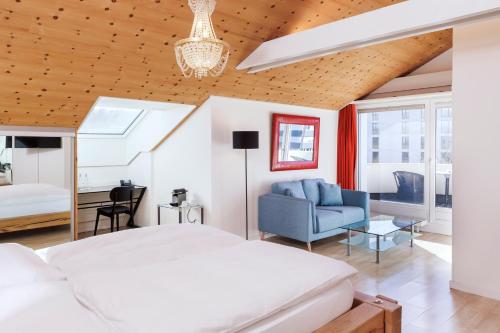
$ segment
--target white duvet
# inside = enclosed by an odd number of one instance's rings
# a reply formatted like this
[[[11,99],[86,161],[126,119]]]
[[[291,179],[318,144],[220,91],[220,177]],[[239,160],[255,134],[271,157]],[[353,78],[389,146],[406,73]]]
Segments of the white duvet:
[[[315,296],[326,292],[345,281],[356,272],[354,268],[343,262],[297,249],[262,241],[245,241],[240,237],[206,226],[184,224],[128,230],[87,239],[54,247],[38,252],[48,263],[63,272],[67,280],[45,284],[39,293],[33,285],[25,298],[19,298],[18,308],[1,321],[15,327],[16,320],[27,327],[36,327],[37,323],[53,333],[64,332],[68,320],[75,320],[75,332],[85,331],[85,320],[89,321],[87,332],[171,332],[235,332],[244,330]],[[26,304],[40,304],[39,314],[22,310]],[[59,323],[44,323],[44,319],[58,321],[67,311],[68,315]],[[15,290],[6,296],[15,301]],[[29,326],[22,318],[30,320]],[[71,318],[80,315],[80,320]],[[41,307],[47,302],[48,307]]]
[[[197,332],[201,333],[218,332],[236,332],[276,313],[335,286],[356,272],[346,263],[296,249],[259,241],[252,241],[238,244],[232,247],[182,259],[130,268],[119,271],[96,272],[73,277],[70,281],[76,296],[79,301],[109,323],[119,332]]]
[[[104,333],[112,332],[108,324],[80,304],[74,296],[67,282],[61,281],[53,281],[51,282],[38,282],[30,284],[22,284],[6,289],[0,289],[0,332],[5,333]]]
[[[44,214],[68,211],[70,210],[70,194],[69,190],[61,188],[48,184],[22,184],[18,185],[9,185],[0,187],[0,219],[21,216],[26,216],[40,214]]]

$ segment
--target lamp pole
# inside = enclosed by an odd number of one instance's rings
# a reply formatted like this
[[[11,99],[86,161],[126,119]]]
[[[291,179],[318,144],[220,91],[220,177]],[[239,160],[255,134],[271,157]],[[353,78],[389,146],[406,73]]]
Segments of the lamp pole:
[[[249,223],[248,200],[248,149],[259,149],[259,131],[233,131],[233,149],[245,149],[245,212],[245,230],[246,240],[250,239],[249,238]]]
[[[248,224],[248,188],[247,181],[248,183],[247,170],[247,149],[245,149],[245,203],[246,221],[246,240],[250,239],[249,238],[248,231],[249,231]]]

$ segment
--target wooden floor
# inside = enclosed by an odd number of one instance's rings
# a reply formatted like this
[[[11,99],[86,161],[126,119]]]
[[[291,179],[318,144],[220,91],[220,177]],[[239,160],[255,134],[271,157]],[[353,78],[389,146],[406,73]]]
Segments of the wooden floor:
[[[337,243],[346,236],[341,235],[312,243],[313,252],[346,261],[360,271],[353,279],[353,284],[357,290],[373,295],[382,294],[398,300],[403,306],[403,333],[442,333],[479,332],[483,333],[500,332],[500,302],[485,298],[448,289],[451,276],[451,237],[427,233],[416,239],[414,248],[402,245],[383,253],[380,264],[375,264],[375,256],[373,252],[356,247],[352,247],[352,255],[347,258],[345,245]],[[302,248],[306,248],[304,244],[272,236],[271,241]]]
[[[0,234],[0,243],[18,243],[36,249],[34,250],[57,245],[71,241],[71,233],[69,225],[63,225],[54,227],[14,232],[10,233]]]
[[[432,234],[423,234],[416,242],[413,248],[402,245],[383,253],[380,264],[376,265],[374,253],[364,249],[353,247],[351,256],[347,258],[345,246],[337,242],[345,237],[341,235],[313,243],[313,252],[346,261],[360,271],[352,281],[356,289],[369,294],[383,294],[398,300],[403,306],[403,333],[423,333],[500,332],[500,302],[485,298],[455,291],[450,291],[449,282],[451,275],[451,237]],[[62,226],[34,231],[0,235],[0,242],[17,242],[36,249],[68,242],[70,238],[69,226]],[[270,241],[305,249],[305,244],[276,237],[271,237]],[[80,234],[82,238],[89,237],[92,233]]]
[[[0,234],[0,243],[18,243],[32,248],[36,250],[65,243],[71,241],[70,226],[66,225],[53,227],[40,229],[23,231],[3,234]],[[93,232],[83,232],[79,234],[79,239],[82,239],[93,236]],[[98,235],[108,233],[110,230],[98,230]],[[119,230],[125,230],[129,227],[123,226]]]

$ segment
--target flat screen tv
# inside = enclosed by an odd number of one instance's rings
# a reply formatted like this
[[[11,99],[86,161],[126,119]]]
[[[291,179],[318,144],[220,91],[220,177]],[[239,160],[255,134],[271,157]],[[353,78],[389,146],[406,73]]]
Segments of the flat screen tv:
[[[15,148],[62,148],[61,137],[15,137]]]

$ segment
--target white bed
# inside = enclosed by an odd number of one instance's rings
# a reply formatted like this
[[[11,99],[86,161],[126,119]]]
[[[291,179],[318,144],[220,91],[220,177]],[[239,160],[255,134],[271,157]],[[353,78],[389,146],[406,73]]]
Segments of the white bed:
[[[350,309],[353,301],[353,289],[348,279],[357,271],[345,263],[297,249],[260,241],[245,241],[239,237],[205,226],[184,224],[130,230],[100,236],[39,251],[38,255],[65,275],[66,281],[37,281],[27,289],[33,294],[19,299],[22,308],[28,308],[44,299],[53,300],[56,305],[40,309],[41,315],[18,315],[16,310],[4,320],[14,329],[16,320],[23,321],[23,325],[46,328],[44,321],[58,313],[64,316],[66,305],[71,316],[79,316],[76,324],[90,321],[94,326],[92,332],[259,332],[279,333],[312,332]],[[62,320],[59,327],[55,317],[46,332],[66,332],[67,320]],[[0,313],[3,299],[8,299],[0,290]],[[71,332],[81,332],[77,326]],[[41,299],[39,289],[45,290]],[[85,330],[85,323],[80,329]]]
[[[0,219],[15,218],[21,216],[28,216],[63,212],[70,211],[70,194],[69,190],[61,188],[48,184],[20,184],[18,185],[8,185],[0,187]]]

